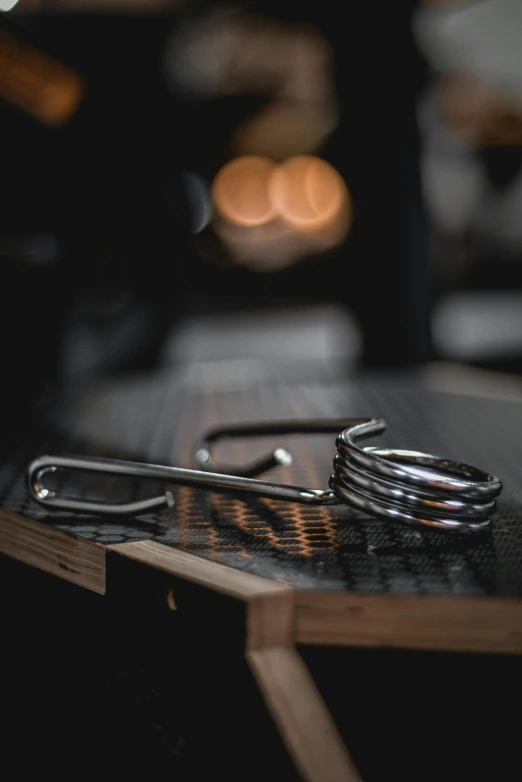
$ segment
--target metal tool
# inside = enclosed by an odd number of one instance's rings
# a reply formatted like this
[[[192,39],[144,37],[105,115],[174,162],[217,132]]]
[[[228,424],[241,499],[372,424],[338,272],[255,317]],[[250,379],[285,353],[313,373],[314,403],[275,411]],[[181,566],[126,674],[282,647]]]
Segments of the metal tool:
[[[385,420],[378,418],[294,421],[237,425],[213,430],[205,436],[196,451],[196,460],[201,469],[197,470],[127,461],[76,456],[41,456],[29,465],[27,473],[29,490],[36,501],[50,509],[100,514],[135,515],[175,504],[170,490],[148,499],[122,503],[67,497],[45,488],[42,480],[45,474],[60,469],[160,480],[173,484],[203,488],[213,491],[251,494],[272,499],[315,505],[346,504],[378,518],[450,531],[471,532],[487,528],[496,507],[495,499],[503,486],[497,477],[469,465],[416,451],[369,447],[361,448],[356,443],[360,440],[382,433],[386,427]],[[219,467],[212,458],[212,446],[222,438],[339,432],[336,441],[337,452],[333,462],[333,472],[326,490],[300,487],[258,480],[252,477],[278,465],[291,464],[292,456],[284,448],[278,448],[249,464],[238,467]]]

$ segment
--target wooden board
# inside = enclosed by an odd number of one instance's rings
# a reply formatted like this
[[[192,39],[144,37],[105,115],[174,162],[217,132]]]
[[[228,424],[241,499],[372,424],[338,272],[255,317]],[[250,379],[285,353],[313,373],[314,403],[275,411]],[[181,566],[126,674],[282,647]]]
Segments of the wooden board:
[[[430,597],[388,595],[350,594],[297,591],[296,596],[296,642],[315,645],[374,647],[495,653],[522,653],[522,600],[497,599],[450,596]]]
[[[42,524],[0,507],[0,552],[20,561],[65,579],[93,591],[104,594],[106,586],[105,557],[105,547],[81,537],[77,537],[46,524]]]
[[[196,557],[150,541],[109,546],[112,552],[171,574],[175,576],[244,602],[247,607],[245,656],[290,755],[305,782],[358,782],[360,778],[325,704],[305,664],[294,647],[294,600],[295,590],[288,586]]]

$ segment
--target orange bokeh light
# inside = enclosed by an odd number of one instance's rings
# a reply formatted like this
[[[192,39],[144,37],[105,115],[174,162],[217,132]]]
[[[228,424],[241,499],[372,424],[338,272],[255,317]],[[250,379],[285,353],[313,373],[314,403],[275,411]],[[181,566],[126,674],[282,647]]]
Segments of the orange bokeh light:
[[[272,220],[275,216],[275,209],[268,196],[268,183],[275,167],[273,162],[267,158],[259,156],[245,156],[236,159],[225,165],[218,173],[214,180],[212,187],[212,195],[216,208],[220,215],[233,224],[245,226],[260,226]]]
[[[347,187],[338,172],[325,161],[313,156],[297,156],[290,159],[275,169],[268,183],[269,198],[282,219],[299,230],[322,229],[339,218],[348,199]]]
[[[351,205],[347,187],[339,173],[327,162],[314,156],[303,155],[290,158],[279,166],[267,158],[259,156],[246,156],[238,158],[225,165],[217,174],[212,187],[213,200],[220,215],[232,224],[249,227],[263,225],[278,217],[298,231],[321,230],[341,220],[346,231],[351,223]]]
[[[214,203],[221,219],[215,222],[214,228],[239,262],[261,271],[283,268],[309,254],[325,251],[338,245],[346,238],[352,224],[352,203],[348,189],[340,174],[327,162],[314,156],[302,155],[290,158],[281,164],[276,164],[267,158],[258,156],[239,157],[223,167],[216,176],[212,188]]]

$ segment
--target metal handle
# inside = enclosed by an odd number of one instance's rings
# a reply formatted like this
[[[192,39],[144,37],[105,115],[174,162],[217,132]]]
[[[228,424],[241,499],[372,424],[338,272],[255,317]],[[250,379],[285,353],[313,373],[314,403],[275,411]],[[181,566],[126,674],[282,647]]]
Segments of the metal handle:
[[[253,477],[263,473],[277,466],[287,466],[293,464],[293,456],[287,449],[279,447],[245,465],[220,465],[216,463],[212,455],[213,447],[218,441],[237,438],[265,437],[277,435],[314,434],[335,434],[346,429],[371,420],[380,421],[380,426],[374,431],[379,434],[387,427],[383,419],[357,418],[330,419],[295,419],[284,421],[239,424],[216,428],[208,431],[198,445],[194,457],[197,464],[203,470],[230,474],[248,477]]]
[[[45,474],[60,468],[97,473],[161,480],[174,484],[197,487],[223,492],[241,492],[278,500],[315,505],[347,504],[379,518],[452,531],[478,531],[488,526],[496,506],[495,499],[503,486],[497,477],[462,463],[415,451],[358,447],[356,441],[384,432],[386,422],[379,418],[358,418],[276,422],[265,424],[247,424],[216,429],[207,434],[198,447],[196,457],[201,466],[218,468],[211,456],[212,444],[225,437],[243,437],[306,433],[330,433],[343,429],[336,439],[337,451],[328,490],[305,488],[257,480],[248,476],[282,463],[288,463],[292,456],[283,449],[278,449],[241,468],[242,475],[90,457],[43,456],[33,461],[28,468],[28,490],[39,503],[51,509],[100,514],[134,515],[175,503],[170,491],[147,499],[123,503],[112,503],[102,500],[84,500],[60,495],[44,487],[42,480]]]
[[[65,496],[60,497],[57,493],[46,488],[42,481],[44,474],[59,468],[108,475],[123,475],[135,478],[163,480],[171,484],[198,487],[224,492],[243,492],[269,498],[308,504],[334,504],[340,502],[330,490],[318,490],[278,484],[256,480],[252,478],[173,467],[118,460],[76,456],[40,456],[29,465],[27,474],[29,490],[34,499],[44,506],[51,509],[100,514],[121,515],[136,515],[156,508],[174,506],[174,500],[171,492],[167,491],[163,494],[143,500],[121,503],[113,503],[102,500],[86,500]]]

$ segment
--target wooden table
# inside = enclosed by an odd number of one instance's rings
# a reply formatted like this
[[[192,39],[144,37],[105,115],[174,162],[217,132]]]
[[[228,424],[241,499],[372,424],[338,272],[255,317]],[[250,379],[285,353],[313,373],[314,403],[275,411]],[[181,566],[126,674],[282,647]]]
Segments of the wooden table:
[[[238,624],[244,656],[301,778],[313,782],[337,782],[361,778],[301,652],[307,647],[356,647],[514,655],[522,653],[522,468],[515,458],[522,436],[522,404],[515,390],[498,399],[434,391],[433,372],[429,378],[374,378],[302,385],[283,384],[218,390],[170,373],[85,390],[62,404],[60,414],[24,441],[17,440],[18,451],[6,467],[0,522],[0,553],[103,595],[125,566],[162,575],[156,597],[176,613],[198,611],[200,620],[215,628],[215,610],[232,611]],[[385,524],[342,509],[315,509],[262,500],[251,501],[183,488],[175,489],[176,508],[139,520],[105,520],[49,514],[26,500],[21,472],[30,455],[53,450],[140,458],[160,463],[188,463],[193,442],[209,426],[228,421],[381,414],[390,422],[389,443],[443,453],[498,473],[505,485],[492,535],[477,541]],[[296,458],[293,467],[282,468],[276,480],[318,486],[325,485],[332,453],[332,441],[305,437],[286,441]],[[241,463],[252,444],[234,443],[224,455],[225,461]]]

